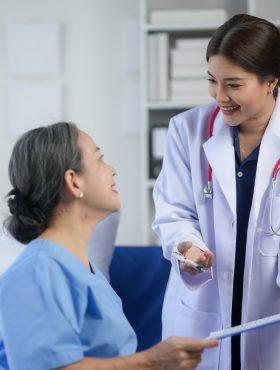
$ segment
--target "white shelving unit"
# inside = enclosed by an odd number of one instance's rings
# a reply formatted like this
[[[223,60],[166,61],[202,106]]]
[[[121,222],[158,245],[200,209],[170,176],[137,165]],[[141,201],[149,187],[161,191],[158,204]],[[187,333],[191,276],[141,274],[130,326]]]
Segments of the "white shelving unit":
[[[213,32],[222,22],[211,24],[211,26],[205,22],[201,23],[197,23],[191,26],[189,24],[171,23],[153,24],[149,22],[151,12],[162,9],[168,10],[177,9],[182,10],[212,8],[216,9],[221,8],[226,9],[227,19],[235,14],[242,13],[248,13],[269,19],[280,26],[280,4],[279,0],[267,0],[265,3],[261,0],[208,0],[206,3],[205,0],[140,0],[141,27],[142,63],[142,113],[142,142],[141,146],[142,156],[142,163],[141,167],[142,179],[142,232],[144,245],[153,244],[158,244],[156,237],[151,229],[151,224],[154,218],[154,206],[152,196],[152,192],[155,180],[150,175],[150,146],[149,141],[151,128],[155,125],[159,124],[168,126],[169,119],[176,114],[190,108],[206,102],[197,98],[184,101],[178,101],[170,100],[168,95],[165,100],[151,100],[149,90],[151,85],[149,80],[150,76],[149,72],[150,64],[149,52],[151,47],[149,43],[149,37],[154,34],[163,34],[167,35],[168,43],[168,81],[170,78],[170,51],[174,46],[178,38],[210,38]],[[279,19],[274,18],[279,13]]]

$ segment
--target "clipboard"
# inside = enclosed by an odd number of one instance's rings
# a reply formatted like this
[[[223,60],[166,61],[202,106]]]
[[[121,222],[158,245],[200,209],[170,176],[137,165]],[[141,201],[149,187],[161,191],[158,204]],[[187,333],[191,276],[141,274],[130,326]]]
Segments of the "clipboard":
[[[229,337],[238,335],[247,332],[267,327],[272,325],[279,324],[280,324],[280,314],[275,314],[277,315],[270,316],[260,319],[243,324],[222,330],[213,332],[211,332],[207,339],[223,339]]]

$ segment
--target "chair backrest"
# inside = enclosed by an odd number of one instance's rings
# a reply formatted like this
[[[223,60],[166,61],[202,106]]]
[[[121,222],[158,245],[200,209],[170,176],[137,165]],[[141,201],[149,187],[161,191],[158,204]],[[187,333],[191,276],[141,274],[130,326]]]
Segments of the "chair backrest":
[[[135,331],[138,339],[138,351],[147,349],[161,340],[161,315],[163,300],[170,271],[170,262],[163,257],[161,247],[157,246],[128,246],[126,247],[120,246],[115,247],[110,269],[110,277],[112,286],[122,300],[124,313]]]

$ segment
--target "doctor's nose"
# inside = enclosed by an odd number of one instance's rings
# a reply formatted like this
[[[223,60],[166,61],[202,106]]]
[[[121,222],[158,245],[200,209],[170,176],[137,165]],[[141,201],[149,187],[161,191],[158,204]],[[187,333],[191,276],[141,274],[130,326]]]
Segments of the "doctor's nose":
[[[215,98],[215,100],[219,103],[228,102],[230,99],[227,93],[226,89],[218,87],[217,87],[214,98]]]

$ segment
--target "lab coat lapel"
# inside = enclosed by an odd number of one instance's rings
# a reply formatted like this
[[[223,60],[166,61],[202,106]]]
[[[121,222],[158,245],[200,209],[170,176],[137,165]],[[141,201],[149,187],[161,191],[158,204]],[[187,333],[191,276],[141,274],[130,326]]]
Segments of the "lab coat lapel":
[[[254,196],[253,202],[254,206],[255,218],[257,218],[262,198],[265,191],[270,184],[272,176],[273,169],[276,163],[280,157],[280,100],[278,97],[275,108],[272,115],[268,126],[263,137],[260,149],[256,174]]]
[[[203,146],[207,159],[213,171],[213,180],[215,177],[219,184],[222,192],[223,192],[234,215],[236,214],[236,191],[235,168],[235,159],[233,141],[230,128],[223,122],[222,115],[220,112],[215,120],[213,136],[204,143]],[[215,187],[213,190],[213,197],[215,197]]]

